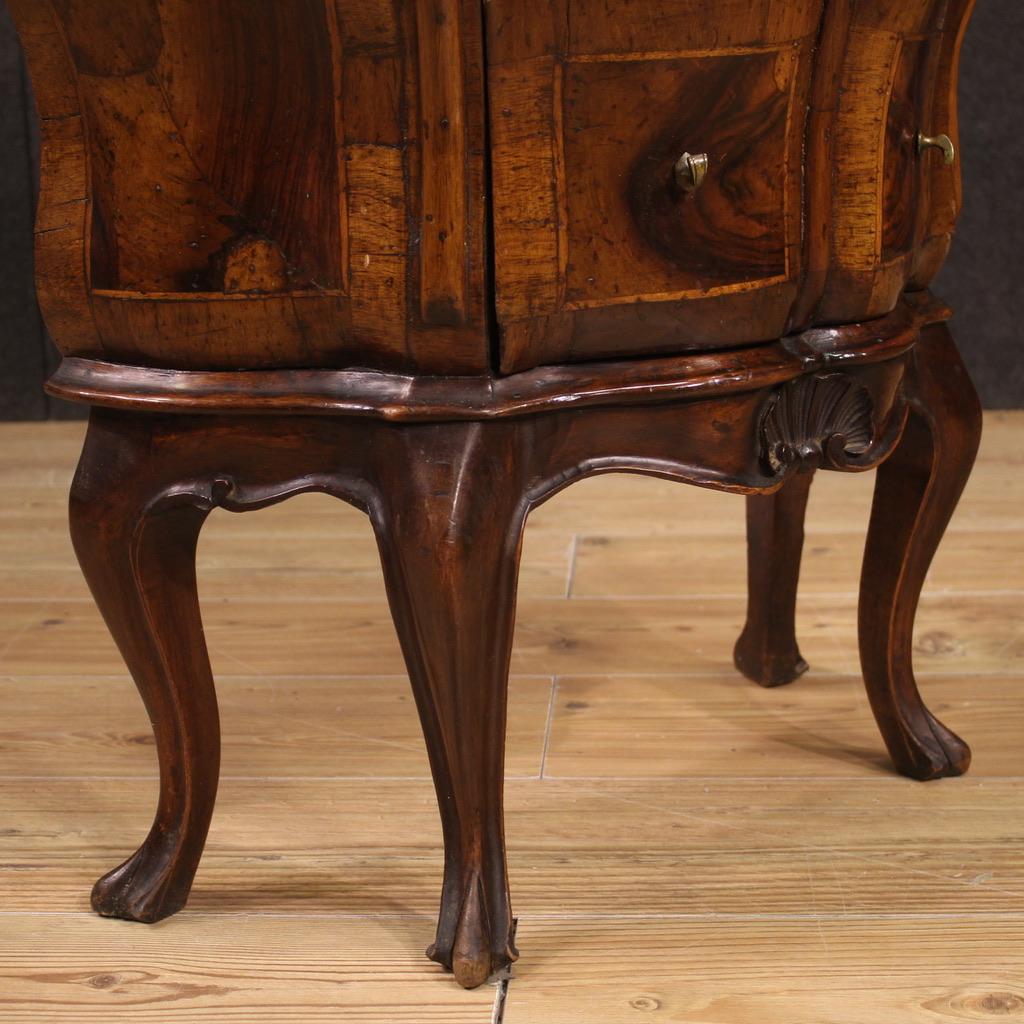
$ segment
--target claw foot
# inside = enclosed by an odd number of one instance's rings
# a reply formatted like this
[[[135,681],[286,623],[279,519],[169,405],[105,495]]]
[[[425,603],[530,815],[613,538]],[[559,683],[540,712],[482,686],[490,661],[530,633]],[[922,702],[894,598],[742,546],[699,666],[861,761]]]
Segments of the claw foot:
[[[439,933],[438,940],[425,951],[428,958],[450,970],[461,987],[471,989],[480,986],[494,973],[511,965],[519,957],[510,933],[504,937],[492,936],[483,886],[477,876],[468,888],[453,936],[447,942]]]
[[[901,773],[919,781],[928,781],[946,777],[960,776],[968,770],[971,760],[971,751],[967,744],[925,709],[926,729],[906,736],[906,757],[898,760],[897,767]]]
[[[91,903],[95,912],[102,916],[146,923],[155,923],[180,911],[186,903],[191,885],[191,876],[183,883],[173,878],[174,867],[172,856],[168,851],[153,847],[148,841],[132,857],[97,881],[92,890]]]

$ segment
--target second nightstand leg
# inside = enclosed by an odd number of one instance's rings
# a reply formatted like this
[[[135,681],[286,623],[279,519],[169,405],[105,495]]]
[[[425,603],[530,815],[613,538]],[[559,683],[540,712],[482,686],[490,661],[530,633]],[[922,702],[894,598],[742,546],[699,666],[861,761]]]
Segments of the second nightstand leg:
[[[158,443],[147,419],[94,412],[70,500],[71,535],[82,568],[97,603],[142,696],[153,725],[160,768],[160,796],[155,820],[147,837],[135,854],[96,883],[92,895],[93,908],[102,915],[150,923],[174,914],[185,905],[205,843],[218,787],[220,740],[217,704],[200,616],[195,569],[196,540],[210,508],[196,492],[188,464],[178,464],[174,443]]]
[[[872,708],[897,770],[918,780],[957,775],[966,771],[971,758],[967,745],[933,716],[921,699],[912,668],[913,628],[921,589],[932,559],[969,476],[981,435],[981,411],[976,393],[945,324],[926,329],[914,351],[905,386],[911,410],[902,440],[888,460],[879,466],[861,584],[859,624],[861,662]]]
[[[441,814],[445,844],[445,872],[437,937],[427,956],[452,970],[459,984],[474,988],[518,956],[511,942],[512,920],[506,872],[502,804],[507,681],[513,629],[520,546],[527,505],[520,489],[514,427],[502,424],[456,423],[399,428],[388,436],[394,444],[381,446],[375,485],[380,500],[371,511],[381,553],[390,604],[412,682],[426,739]]]
[[[798,650],[795,628],[795,611],[804,533],[805,510],[814,473],[810,470],[795,474],[776,493],[769,495],[752,495],[747,498],[748,604],[746,625],[735,646],[734,657],[737,668],[749,678],[765,687],[776,687],[793,681],[809,668]]]

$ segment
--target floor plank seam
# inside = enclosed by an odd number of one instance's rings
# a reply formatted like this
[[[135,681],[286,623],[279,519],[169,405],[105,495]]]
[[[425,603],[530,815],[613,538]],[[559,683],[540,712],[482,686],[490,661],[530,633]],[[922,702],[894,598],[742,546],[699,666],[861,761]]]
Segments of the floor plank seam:
[[[909,791],[921,783],[894,777],[882,770],[875,774],[849,775],[719,775],[715,776],[686,773],[650,776],[632,775],[528,775],[510,774],[505,776],[506,782],[529,782],[560,783],[583,782],[639,784],[651,783],[666,784],[692,783],[739,784],[755,785],[781,783],[822,783],[842,785],[890,782]],[[431,775],[331,775],[309,776],[287,775],[239,775],[225,774],[219,777],[221,782],[269,782],[278,783],[319,782],[332,783],[403,782],[431,783]],[[76,782],[159,781],[159,772],[132,774],[78,775],[37,775],[7,774],[0,771],[0,782]],[[989,782],[1023,782],[1024,775],[975,775],[962,781],[944,780],[946,786],[974,789]]]
[[[546,765],[552,731],[559,684],[557,676],[552,676],[551,687],[541,754],[540,775],[541,780],[545,779]]]
[[[219,681],[244,681],[254,685],[309,681],[365,682],[400,681],[408,677],[392,673],[380,674],[367,673],[286,675],[257,671],[238,673],[217,672],[214,677]],[[694,672],[683,671],[649,672],[626,670],[609,673],[595,672],[558,672],[558,679],[568,681],[639,679],[664,680],[713,680],[734,679],[737,675],[732,667],[723,664],[721,668]],[[34,673],[22,671],[0,670],[0,683],[15,683],[21,680],[30,680],[34,683],[56,683],[106,681],[131,684],[130,678],[109,672],[89,674]],[[1024,669],[1015,667],[942,669],[925,667],[914,672],[918,681],[961,677],[998,678],[1016,678],[1024,674]],[[860,679],[860,673],[853,670],[816,669],[812,666],[808,674],[790,686],[798,689],[813,685],[815,680]],[[548,681],[550,674],[511,675],[510,681]],[[770,700],[769,696],[759,695],[764,700]]]
[[[332,775],[310,776],[286,775],[238,775],[224,774],[219,777],[220,782],[264,782],[285,783],[308,782],[342,782],[363,783],[374,782],[431,783],[432,779],[429,773],[413,775]],[[11,775],[0,772],[0,782],[9,781],[69,782],[78,781],[112,782],[121,781],[159,781],[159,773],[155,771],[151,773],[95,775]],[[527,775],[507,774],[505,780],[515,782],[542,782],[541,776],[532,774]],[[674,781],[670,776],[669,781]]]
[[[517,914],[518,922],[562,922],[566,923],[611,922],[747,923],[768,922],[822,922],[831,923],[968,921],[973,922],[1024,922],[1024,911],[866,912],[831,913],[739,912],[607,913],[595,912],[561,913],[524,911]],[[367,914],[251,911],[211,911],[187,909],[177,914],[177,921],[184,922],[191,918],[203,918],[215,920],[258,919],[290,921],[394,921],[417,922],[432,925],[436,918],[430,914],[365,913]],[[47,918],[92,919],[99,924],[110,921],[90,910],[2,910],[0,919]]]
[[[505,1013],[508,997],[509,987],[514,978],[513,965],[508,965],[497,975],[497,985],[491,1018],[491,1024],[504,1024]],[[518,924],[518,918],[513,918],[510,939],[510,943],[514,948]]]
[[[623,921],[734,922],[769,922],[776,921],[813,922],[818,921],[835,922],[906,921],[1024,921],[1024,912],[967,911],[917,912],[866,912],[832,913],[827,912],[799,913],[770,912],[756,913],[707,912],[697,913],[610,913],[580,912],[576,914],[561,914],[549,912],[533,913],[528,911],[518,913],[519,921],[581,921]]]
[[[661,601],[743,602],[746,596],[737,591],[724,593],[671,592],[650,594],[574,594],[556,595],[550,594],[522,594],[523,601],[538,602],[590,603],[603,601],[651,603]],[[202,598],[203,607],[237,605],[370,605],[388,608],[386,596],[321,596],[305,594],[301,596],[290,595]],[[1017,588],[1001,589],[927,589],[921,596],[921,601],[959,597],[970,598],[1024,597],[1024,590]],[[91,606],[94,600],[87,595],[65,596],[58,594],[47,597],[3,596],[2,602],[16,604],[51,603],[56,602],[79,606]],[[804,596],[820,600],[839,601],[854,601],[858,597],[855,590],[833,591],[816,591],[808,589],[804,591]],[[242,570],[231,569],[224,572],[235,573]]]
[[[574,533],[571,541],[569,557],[569,564],[564,599],[571,599],[573,596],[573,590],[576,576],[577,560],[580,539],[579,535]]]

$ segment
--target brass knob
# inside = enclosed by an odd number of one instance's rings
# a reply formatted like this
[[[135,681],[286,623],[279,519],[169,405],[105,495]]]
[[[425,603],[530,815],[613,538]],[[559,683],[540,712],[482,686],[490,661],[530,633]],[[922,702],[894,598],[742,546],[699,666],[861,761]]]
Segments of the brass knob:
[[[933,137],[920,133],[918,137],[918,154],[923,154],[926,149],[935,148],[942,151],[945,164],[952,165],[956,162],[956,151],[953,142],[947,134],[941,134]]]
[[[692,154],[685,152],[674,165],[674,173],[676,184],[686,192],[692,194],[697,192],[703,184],[707,176],[709,164],[708,154]]]

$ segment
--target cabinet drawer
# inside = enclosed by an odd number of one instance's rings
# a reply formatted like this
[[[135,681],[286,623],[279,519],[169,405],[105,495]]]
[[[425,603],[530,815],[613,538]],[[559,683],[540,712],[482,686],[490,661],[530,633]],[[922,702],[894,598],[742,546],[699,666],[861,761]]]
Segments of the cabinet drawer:
[[[500,19],[502,4],[495,0],[489,23],[496,300],[505,372],[546,363],[738,345],[784,334],[797,287],[801,255],[801,146],[810,68],[810,37],[705,48],[697,37],[688,51],[632,49],[655,41],[605,33],[605,49],[572,53],[572,38],[541,53],[502,61],[503,53],[521,54],[524,40],[511,40],[521,22]],[[694,192],[678,181],[674,168],[684,153],[707,156],[707,175]],[[599,44],[592,24],[584,41]]]

